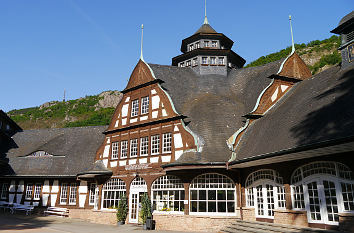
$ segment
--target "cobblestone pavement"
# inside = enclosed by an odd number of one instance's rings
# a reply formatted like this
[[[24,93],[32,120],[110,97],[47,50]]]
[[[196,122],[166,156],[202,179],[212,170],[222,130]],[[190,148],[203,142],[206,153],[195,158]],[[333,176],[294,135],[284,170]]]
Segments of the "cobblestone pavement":
[[[35,216],[13,215],[0,213],[0,229],[1,233],[12,233],[16,232],[27,233],[32,233],[36,232],[43,233],[77,233],[81,232],[90,233],[109,233],[113,232],[142,233],[146,233],[150,231],[144,231],[141,226],[133,225],[130,224],[119,226],[108,225],[91,223],[80,219],[73,219],[58,217],[46,216],[48,217]],[[149,232],[164,233],[181,233],[174,231],[151,231]]]

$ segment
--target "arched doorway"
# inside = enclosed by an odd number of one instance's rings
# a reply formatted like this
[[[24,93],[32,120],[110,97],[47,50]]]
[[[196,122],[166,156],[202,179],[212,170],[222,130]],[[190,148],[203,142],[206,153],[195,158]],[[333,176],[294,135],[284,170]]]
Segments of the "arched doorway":
[[[268,169],[264,169],[253,172],[249,175],[246,180],[246,202],[248,207],[255,207],[255,213],[256,217],[263,218],[274,218],[274,209],[285,209],[285,190],[283,184],[283,180],[279,173],[274,170]]]
[[[139,211],[141,207],[141,200],[144,193],[147,193],[147,185],[144,179],[140,177],[136,177],[131,183],[130,187],[129,198],[129,222],[132,223],[138,223],[139,219]]]
[[[338,213],[343,212],[354,213],[354,184],[352,171],[346,166],[340,163],[328,161],[319,161],[317,162],[310,163],[296,169],[291,178],[292,199],[294,209],[305,210],[307,211],[308,222],[313,223],[321,223],[333,225],[338,225],[339,219]]]

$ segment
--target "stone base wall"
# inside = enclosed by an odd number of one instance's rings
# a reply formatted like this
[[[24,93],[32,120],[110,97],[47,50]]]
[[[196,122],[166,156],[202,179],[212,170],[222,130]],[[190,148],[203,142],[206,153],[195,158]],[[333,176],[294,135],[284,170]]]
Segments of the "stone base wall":
[[[241,211],[242,211],[242,214],[243,220],[248,221],[256,221],[255,210],[255,208],[251,208],[243,207]]]
[[[308,227],[308,224],[306,211],[302,211],[286,210],[274,210],[274,223],[283,224],[287,224],[302,227]]]
[[[161,214],[153,214],[153,218],[155,221],[155,229],[158,230],[184,231],[218,232],[224,227],[234,222],[239,217],[217,216],[212,217],[208,216],[203,216],[183,215]]]
[[[339,231],[348,232],[354,232],[354,214],[348,213],[342,213],[340,214],[339,215]]]
[[[116,212],[104,211],[99,211],[83,209],[70,209],[69,212],[69,218],[77,218],[87,220],[93,223],[104,224],[110,224],[115,225],[117,222],[116,216]]]

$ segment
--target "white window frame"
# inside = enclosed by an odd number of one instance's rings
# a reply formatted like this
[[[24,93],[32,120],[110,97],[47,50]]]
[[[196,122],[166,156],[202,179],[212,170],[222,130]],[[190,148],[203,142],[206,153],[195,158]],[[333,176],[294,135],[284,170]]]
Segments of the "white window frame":
[[[208,63],[208,57],[202,57],[202,64],[207,65]]]
[[[146,97],[142,97],[141,100],[141,114],[147,114],[149,111],[149,96],[144,96]]]
[[[33,185],[32,183],[28,183],[26,186],[25,200],[31,200],[33,196]]]
[[[138,139],[136,138],[132,139],[130,141],[130,155],[131,159],[133,157],[137,157],[138,153]]]
[[[149,137],[147,136],[145,137],[141,137],[140,140],[140,155],[143,156],[147,156],[149,152]]]
[[[191,60],[187,60],[186,63],[187,68],[188,67],[191,66]]]
[[[96,185],[97,187],[96,183],[92,183],[90,184],[89,193],[89,205],[94,205],[95,203],[95,195]]]
[[[1,192],[0,199],[5,200],[3,199],[7,199],[8,189],[8,183],[2,183],[1,190]]]
[[[41,194],[41,185],[42,184],[38,183],[34,185],[34,192],[33,199],[36,200],[40,200]]]
[[[151,155],[156,155],[160,153],[160,135],[158,134],[156,135],[152,135],[151,138]]]
[[[216,48],[218,44],[218,42],[216,41],[212,41],[211,43],[211,47]]]
[[[204,47],[206,47],[206,48],[210,46],[210,41],[206,40],[204,42]]]
[[[198,64],[198,59],[197,58],[193,58],[192,63],[193,66],[197,66]]]
[[[126,186],[124,181],[120,179],[116,178],[111,178],[103,185],[102,192],[101,204],[101,208],[105,210],[112,208],[113,206],[118,207],[118,203],[120,199],[121,196],[126,196]],[[113,203],[115,205],[110,205]],[[108,208],[107,206],[108,203]]]
[[[199,41],[195,43],[195,47],[196,49],[200,48],[200,42]]]
[[[123,159],[128,157],[128,142],[127,140],[123,140],[122,142],[121,140],[121,158]]]
[[[76,205],[77,195],[77,184],[75,183],[71,183],[70,186],[69,201],[69,205]]]
[[[220,216],[236,216],[237,199],[236,198],[236,186],[234,182],[228,177],[224,175],[216,173],[208,173],[197,176],[193,179],[190,185],[189,190],[189,215],[199,215]],[[215,202],[216,203],[215,208],[216,208],[216,212],[208,212],[208,208],[206,203],[206,212],[196,212],[192,211],[192,202],[197,202],[198,207],[200,202]],[[219,203],[225,203],[226,208],[226,212],[218,212],[218,207]],[[225,195],[226,195],[225,199],[218,200],[218,192],[216,192],[221,190],[225,191]],[[199,191],[206,191],[206,200],[199,200]],[[209,199],[208,195],[209,191],[215,191],[216,195],[215,200]],[[228,212],[228,208],[227,206],[229,202],[233,202],[234,210],[233,212]],[[197,199],[192,199],[192,192],[197,190]],[[232,199],[228,199],[228,191],[233,191]]]
[[[218,64],[221,65],[225,65],[225,58],[223,57],[219,57],[218,60]]]
[[[61,184],[61,188],[60,199],[59,204],[64,205],[68,204],[67,203],[68,197],[68,183],[63,183]]]
[[[210,64],[212,65],[216,65],[216,57],[210,57]]]
[[[121,142],[112,142],[112,150],[111,159],[118,159],[119,157],[119,143]]]
[[[162,149],[162,153],[171,153],[172,151],[172,133],[164,133],[163,136],[163,142]]]
[[[136,99],[132,101],[131,116],[131,117],[135,117],[139,115],[139,99]]]

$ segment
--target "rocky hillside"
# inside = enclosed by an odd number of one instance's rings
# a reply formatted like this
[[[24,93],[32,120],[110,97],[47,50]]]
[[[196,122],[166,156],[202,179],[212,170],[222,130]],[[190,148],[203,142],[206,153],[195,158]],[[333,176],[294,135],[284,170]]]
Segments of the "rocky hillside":
[[[8,115],[24,129],[51,128],[71,127],[109,124],[115,108],[123,96],[119,91],[105,91],[98,95],[88,96],[74,100],[64,101],[53,101],[45,103],[38,107],[29,108],[9,111]]]
[[[109,123],[116,106],[122,98],[122,94],[117,91],[107,91],[98,95],[62,102],[56,101],[48,102],[38,107],[9,111],[8,115],[24,129],[71,127],[81,126],[100,125],[105,125]],[[295,44],[296,51],[309,67],[314,75],[315,74],[341,62],[341,56],[337,49],[340,44],[340,38],[335,35],[327,39],[312,41],[306,44]],[[287,57],[291,51],[291,46],[278,52],[263,56],[247,65],[246,67],[258,66]]]

